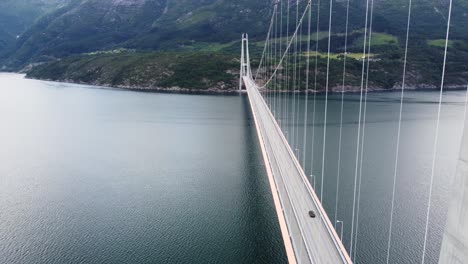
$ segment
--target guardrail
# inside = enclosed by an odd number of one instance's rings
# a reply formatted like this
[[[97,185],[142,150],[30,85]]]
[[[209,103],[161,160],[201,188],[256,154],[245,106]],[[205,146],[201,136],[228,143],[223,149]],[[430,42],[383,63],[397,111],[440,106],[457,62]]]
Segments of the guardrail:
[[[352,263],[352,262],[348,254],[329,219],[329,218],[315,192],[307,179],[303,170],[282,131],[271,112],[268,106],[258,90],[258,86],[248,77],[244,77],[244,82],[249,93],[249,97],[253,95],[258,98],[267,111],[270,118],[288,152],[289,155],[293,161],[297,171],[300,175],[301,179],[310,195],[311,195],[312,200],[317,208],[321,219],[324,223],[327,230],[340,256],[344,263]],[[283,182],[283,186],[289,200],[290,207],[292,208],[294,217],[295,219],[303,240],[304,239],[297,216],[296,210],[292,204],[290,195],[288,190],[285,188]],[[312,255],[304,244],[305,248],[306,247],[309,260],[313,263]],[[267,154],[269,159],[272,160],[271,155]],[[284,181],[283,175],[280,173],[282,181]],[[282,186],[277,184],[278,188]],[[282,205],[284,211],[285,206]],[[261,119],[259,122],[263,122]],[[290,223],[288,223],[289,227]],[[296,241],[295,245],[297,245]]]

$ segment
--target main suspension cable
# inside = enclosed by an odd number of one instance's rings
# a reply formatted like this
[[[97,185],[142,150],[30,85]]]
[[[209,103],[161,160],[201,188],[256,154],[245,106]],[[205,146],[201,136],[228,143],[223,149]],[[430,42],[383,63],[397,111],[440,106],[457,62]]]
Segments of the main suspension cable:
[[[262,54],[262,56],[258,67],[256,73],[254,80],[255,81],[256,81],[259,73],[259,71],[264,62],[265,58],[265,53],[267,49],[267,40],[269,39],[272,29],[274,17],[275,9],[278,7],[275,5],[272,17],[271,16],[269,28],[266,39],[264,47]]]
[[[278,64],[270,77],[266,83],[261,87],[259,88],[263,88],[264,87],[271,82],[275,74],[276,76],[277,72],[282,64],[288,51],[289,51],[297,35],[299,30],[299,26],[297,26],[296,26],[295,30],[288,43],[287,49],[286,50],[281,58],[280,62]],[[300,25],[303,21],[307,12],[311,5],[311,1],[309,0],[304,12],[299,20],[299,21],[298,25]]]

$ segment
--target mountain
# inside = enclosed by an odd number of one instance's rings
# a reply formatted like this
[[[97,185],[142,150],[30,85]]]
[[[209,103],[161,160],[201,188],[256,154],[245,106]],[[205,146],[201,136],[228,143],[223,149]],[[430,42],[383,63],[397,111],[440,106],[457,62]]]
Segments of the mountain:
[[[8,45],[13,44],[17,37],[23,33],[43,15],[56,9],[64,6],[68,4],[70,0],[2,0],[0,3],[0,52],[8,46]]]
[[[70,55],[120,47],[143,50],[173,49],[174,46],[182,46],[195,40],[201,42],[226,42],[238,39],[241,33],[247,28],[255,29],[257,33],[263,32],[266,26],[262,21],[255,21],[254,10],[259,14],[268,14],[270,5],[262,1],[243,0],[239,1],[211,0],[82,0],[73,2],[67,6],[48,15],[40,20],[18,39],[15,49],[8,61],[9,66],[22,65],[27,62],[34,61],[48,60],[52,57],[62,57]]]
[[[123,58],[133,61],[125,67],[137,67],[139,59],[144,66],[143,54],[158,57],[155,53],[177,52],[189,57],[198,53],[215,53],[237,58],[239,53],[239,40],[241,33],[248,31],[251,41],[252,64],[258,63],[275,1],[249,0],[74,0],[62,2],[58,0],[35,0],[35,2],[49,3],[46,13],[42,15],[23,33],[0,59],[4,69],[18,70],[31,63],[52,62],[38,67],[30,77],[83,82],[83,78],[72,73],[79,68],[79,72],[86,72],[92,64],[83,63],[92,59],[96,61],[109,61],[109,57]],[[349,64],[351,86],[357,85],[360,74],[359,60],[364,38],[366,3],[373,3],[372,58],[375,78],[370,80],[375,87],[392,88],[399,86],[406,31],[408,0],[372,0],[352,0],[350,4],[349,33],[349,43],[348,50],[354,58]],[[409,49],[409,83],[435,88],[440,78],[440,67],[443,56],[443,41],[445,37],[449,0],[421,0],[413,3]],[[454,1],[451,29],[448,68],[452,71],[447,76],[452,86],[468,82],[465,63],[468,59],[468,0]],[[333,56],[331,68],[334,79],[339,80],[342,57],[339,56],[344,50],[344,38],[346,10],[346,0],[335,0],[333,4],[332,23],[332,44],[331,51]],[[318,50],[321,58],[328,49],[328,11],[330,2],[321,0]],[[291,6],[289,32],[295,29],[296,0],[288,0]],[[316,28],[317,1],[313,1],[312,29]],[[108,78],[95,77],[96,84],[109,84]],[[284,1],[283,22],[287,19]],[[110,82],[114,85],[124,85],[127,80],[120,83]],[[307,1],[300,1],[300,11]],[[152,87],[156,84],[152,82],[142,86]],[[302,41],[301,50],[305,50],[306,44]],[[301,32],[303,36],[306,32],[305,25]],[[322,75],[319,71],[319,88]],[[236,71],[234,66],[229,72]],[[0,26],[0,32],[6,28]],[[153,79],[149,76],[142,79]],[[287,30],[283,25],[283,33]],[[107,71],[115,72],[106,67]],[[11,37],[6,42],[12,42]],[[122,57],[122,52],[128,54]]]

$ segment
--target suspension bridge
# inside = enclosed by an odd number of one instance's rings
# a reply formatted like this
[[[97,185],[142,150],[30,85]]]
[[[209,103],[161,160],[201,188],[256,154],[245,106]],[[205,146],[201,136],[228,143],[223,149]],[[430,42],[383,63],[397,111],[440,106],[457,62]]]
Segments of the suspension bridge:
[[[335,215],[330,218],[322,204],[324,188],[322,183],[319,190],[310,181],[320,176],[323,184],[327,132],[327,119],[329,84],[331,34],[333,1],[329,1],[328,50],[326,68],[325,101],[323,141],[321,174],[307,177],[306,168],[307,127],[304,123],[303,139],[299,139],[299,128],[293,128],[292,132],[280,123],[288,121],[298,123],[302,117],[305,124],[308,119],[308,111],[306,103],[303,116],[295,115],[291,117],[280,112],[289,111],[296,112],[300,110],[295,103],[300,99],[296,92],[302,89],[306,101],[313,95],[314,102],[312,113],[315,121],[315,99],[317,92],[317,57],[315,61],[315,70],[310,58],[312,35],[312,1],[285,1],[276,0],[274,6],[262,55],[255,75],[252,73],[248,34],[242,34],[239,89],[247,92],[254,119],[286,251],[289,263],[355,263],[359,262],[356,256],[359,221],[359,212],[362,176],[363,148],[366,126],[366,112],[370,55],[372,34],[373,12],[373,0],[367,0],[364,33],[358,126],[354,178],[354,195],[352,203],[351,236],[349,247],[345,247],[343,242],[343,221],[338,220],[337,215],[343,128],[343,100],[345,91],[348,36],[349,0],[347,2],[345,40],[343,55],[343,70],[339,140],[336,204]],[[468,263],[468,229],[464,225],[468,220],[468,190],[467,186],[468,178],[466,160],[468,145],[468,134],[465,129],[463,146],[457,173],[454,196],[451,203],[439,263]],[[392,232],[395,203],[395,187],[398,175],[398,160],[407,66],[408,46],[411,21],[412,1],[408,1],[408,17],[401,89],[399,118],[393,180],[387,251],[384,255],[383,263],[390,263],[390,251],[392,244]],[[430,175],[430,186],[421,263],[425,263],[429,223],[440,117],[448,45],[452,2],[450,2],[445,43],[445,52],[441,77],[440,96],[432,168]],[[286,100],[281,100],[285,95],[285,91],[292,92],[293,104],[289,105]],[[317,9],[316,43],[318,43],[320,8]],[[295,17],[290,18],[290,12],[294,9]],[[300,54],[307,53],[306,59]],[[317,45],[314,53],[318,55]],[[301,60],[304,67],[300,69]],[[291,24],[294,28],[290,33]]]

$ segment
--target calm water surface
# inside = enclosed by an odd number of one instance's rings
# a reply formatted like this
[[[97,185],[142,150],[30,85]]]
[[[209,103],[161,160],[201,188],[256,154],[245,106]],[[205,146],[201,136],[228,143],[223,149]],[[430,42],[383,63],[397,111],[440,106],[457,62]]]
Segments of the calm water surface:
[[[0,263],[248,263],[285,263],[285,254],[270,191],[246,98],[235,96],[206,96],[154,94],[102,89],[89,89],[84,86],[25,80],[19,75],[0,74]]]
[[[0,263],[285,263],[285,255],[270,191],[246,97],[236,96],[206,96],[141,93],[26,80],[18,75],[0,74]],[[330,95],[326,140],[323,141],[324,119],[324,97],[318,96],[315,102],[316,114],[313,120],[313,99],[308,100],[309,116],[303,116],[306,101],[304,97],[279,97],[276,112],[308,174],[315,175],[316,188],[319,194],[323,186],[323,203],[332,221],[344,220],[344,246],[350,246],[355,174],[359,96],[349,93],[345,96],[342,155],[337,199],[340,95]],[[421,259],[431,169],[438,94],[433,92],[408,92],[405,98],[397,179],[393,230],[389,263],[420,263]],[[399,93],[376,93],[369,95],[364,133],[362,172],[357,218],[356,263],[371,264],[386,262],[399,104]],[[429,231],[426,263],[437,263],[452,179],[460,146],[465,92],[449,92],[444,94]],[[298,107],[299,116],[293,115],[292,106]],[[322,160],[325,164],[322,182]],[[325,143],[325,160],[322,151]]]
[[[345,94],[344,101],[341,160],[338,167],[341,95],[330,95],[328,100],[327,131],[324,142],[325,100],[324,95],[317,95],[315,102],[315,120],[313,115],[314,103],[313,97],[285,95],[274,97],[268,99],[281,122],[308,175],[315,175],[308,180],[316,184],[316,190],[319,196],[323,189],[323,204],[332,222],[339,220],[344,222],[343,240],[346,247],[350,249],[353,221],[353,200],[356,199],[354,214],[354,235],[358,235],[354,240],[353,252],[355,262],[369,264],[386,263],[395,162],[400,103],[400,92],[370,93],[368,97],[365,124],[361,129],[360,149],[357,170],[356,163],[360,98],[359,94]],[[405,93],[395,194],[395,205],[389,263],[421,263],[433,156],[439,96],[438,92],[409,92]],[[443,94],[443,100],[433,189],[425,263],[437,263],[450,195],[451,186],[460,147],[466,101],[466,91],[451,91]],[[306,118],[304,112],[307,101],[308,113]],[[339,234],[342,228],[338,224],[337,229]],[[304,152],[304,133],[306,137]],[[323,152],[325,144],[325,159]]]

